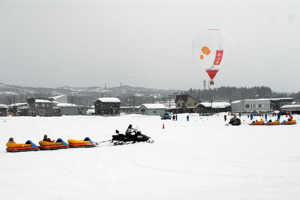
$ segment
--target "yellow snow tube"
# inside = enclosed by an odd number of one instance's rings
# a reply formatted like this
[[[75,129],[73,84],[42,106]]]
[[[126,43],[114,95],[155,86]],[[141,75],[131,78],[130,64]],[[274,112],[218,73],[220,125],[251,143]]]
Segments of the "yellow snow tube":
[[[90,143],[90,141],[78,140],[73,139],[69,139],[68,142],[68,143],[73,144],[79,144],[86,143]]]
[[[39,143],[41,146],[45,146],[56,145],[62,145],[62,142],[53,142],[43,141],[39,141]]]
[[[8,148],[21,147],[31,147],[31,144],[27,144],[13,143],[8,142],[6,145]]]

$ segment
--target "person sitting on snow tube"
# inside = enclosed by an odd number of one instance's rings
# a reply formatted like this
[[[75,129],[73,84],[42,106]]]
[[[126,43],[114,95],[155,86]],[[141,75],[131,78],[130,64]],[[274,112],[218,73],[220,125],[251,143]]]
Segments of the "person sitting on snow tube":
[[[43,140],[44,141],[50,142],[54,142],[54,140],[52,140],[49,138],[48,137],[45,133]]]
[[[234,117],[230,119],[230,120],[229,124],[234,125],[240,125],[241,123],[240,119],[235,116],[237,115],[234,115]]]
[[[12,137],[10,139],[9,137],[8,143],[16,143]]]

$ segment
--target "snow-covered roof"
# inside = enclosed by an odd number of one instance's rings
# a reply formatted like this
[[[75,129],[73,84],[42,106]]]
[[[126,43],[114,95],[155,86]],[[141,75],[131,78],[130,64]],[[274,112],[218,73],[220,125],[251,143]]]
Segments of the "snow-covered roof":
[[[53,103],[51,101],[43,99],[35,99],[35,102],[38,103]]]
[[[162,104],[145,104],[141,105],[144,106],[148,109],[166,109],[166,107]]]
[[[237,101],[232,101],[231,104],[233,104],[240,103],[242,101],[240,100],[235,100]]]
[[[58,103],[57,106],[60,107],[77,107],[77,105],[76,104],[66,103]]]
[[[15,103],[13,104],[8,105],[11,107],[17,106],[15,107],[23,106],[27,106],[29,104],[25,103]]]
[[[0,104],[0,108],[8,108],[8,106],[4,104]]]
[[[294,104],[292,105],[285,105],[280,108],[282,109],[295,108],[300,108],[300,104]]]
[[[202,105],[205,107],[220,108],[225,108],[230,106],[230,103],[226,102],[211,102],[213,103],[209,102],[203,102],[199,104]]]
[[[57,95],[59,96],[49,97],[55,100],[65,96],[66,95]]]
[[[118,98],[112,97],[104,97],[96,99],[102,102],[104,102],[117,103],[121,102]]]

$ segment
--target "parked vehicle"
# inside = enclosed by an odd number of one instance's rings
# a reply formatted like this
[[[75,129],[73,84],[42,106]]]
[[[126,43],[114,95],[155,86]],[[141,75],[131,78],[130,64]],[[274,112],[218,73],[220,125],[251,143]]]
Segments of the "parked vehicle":
[[[161,118],[162,120],[171,119],[172,118],[171,114],[169,112],[165,112],[162,116],[161,114]]]

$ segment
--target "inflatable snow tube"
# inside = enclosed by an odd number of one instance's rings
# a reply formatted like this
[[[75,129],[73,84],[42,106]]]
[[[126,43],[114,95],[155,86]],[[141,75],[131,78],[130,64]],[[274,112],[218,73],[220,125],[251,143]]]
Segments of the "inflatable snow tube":
[[[280,121],[276,121],[272,122],[268,122],[264,124],[266,125],[280,125]]]
[[[55,142],[41,141],[39,142],[40,146],[39,148],[42,150],[49,150],[64,149],[69,148],[69,144],[64,141],[60,138]]]
[[[8,143],[6,144],[7,148],[6,147],[7,152],[19,152],[34,151],[38,151],[39,149],[40,148],[36,145],[30,140],[26,141],[24,144],[18,143]]]
[[[253,121],[253,122],[249,124],[251,125],[264,125],[264,121],[257,121],[259,122]]]
[[[94,147],[96,146],[94,142],[88,137],[87,136],[84,140],[80,140],[70,139],[68,141],[70,147],[72,148],[87,147]]]
[[[291,120],[293,121],[284,121],[279,124],[283,125],[295,125],[296,124],[296,120]]]

